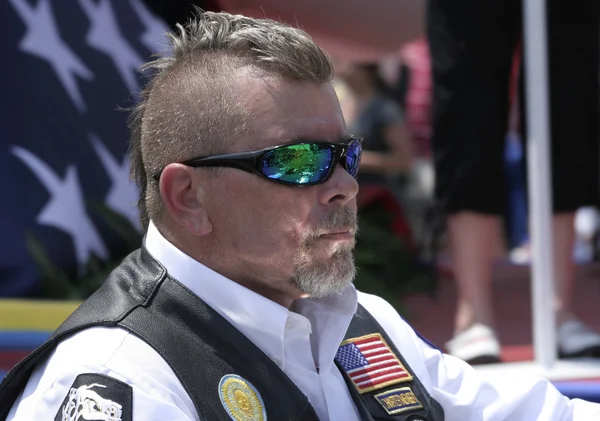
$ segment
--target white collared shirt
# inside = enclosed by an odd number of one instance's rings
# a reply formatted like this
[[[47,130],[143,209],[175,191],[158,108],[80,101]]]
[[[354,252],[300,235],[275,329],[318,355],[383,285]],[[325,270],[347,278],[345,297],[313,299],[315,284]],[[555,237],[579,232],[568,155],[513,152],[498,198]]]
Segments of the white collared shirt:
[[[333,360],[357,307],[357,292],[351,285],[341,293],[323,300],[300,300],[294,312],[226,278],[186,255],[166,240],[151,223],[146,238],[146,248],[150,254],[164,265],[170,275],[190,289],[256,345],[261,351],[272,359],[308,398],[321,420],[344,420],[351,421],[360,419],[345,382]],[[339,402],[348,402],[344,406]]]
[[[356,307],[357,293],[351,286],[342,293],[322,300],[302,300],[294,313],[227,279],[187,256],[172,245],[151,225],[146,238],[146,247],[167,269],[170,275],[189,288],[251,340],[282,369],[307,397],[322,421],[352,421],[360,419],[346,385],[333,359]],[[147,421],[200,421],[199,417],[189,396],[165,360],[143,341],[121,328],[94,327],[80,332],[60,343],[49,359],[34,371],[26,387],[9,414],[7,421],[50,420],[58,412],[75,378],[82,373],[98,373],[113,377],[133,386],[133,419]],[[445,421],[586,421],[600,419],[600,405],[565,398],[546,380],[525,375],[519,378],[483,380],[474,369],[456,358],[446,355],[424,343],[388,303],[376,296],[358,293],[358,301],[376,318],[408,363],[414,374],[432,396],[445,409]]]

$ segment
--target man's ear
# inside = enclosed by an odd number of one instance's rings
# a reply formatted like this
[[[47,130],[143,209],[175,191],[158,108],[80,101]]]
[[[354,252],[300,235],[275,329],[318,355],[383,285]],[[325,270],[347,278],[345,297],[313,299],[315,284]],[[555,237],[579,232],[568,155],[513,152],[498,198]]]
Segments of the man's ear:
[[[204,193],[200,174],[193,168],[180,164],[174,163],[166,166],[161,174],[159,182],[159,187],[165,209],[174,220],[187,229],[189,233],[198,236],[206,235],[212,231],[212,223],[209,218],[204,203]]]

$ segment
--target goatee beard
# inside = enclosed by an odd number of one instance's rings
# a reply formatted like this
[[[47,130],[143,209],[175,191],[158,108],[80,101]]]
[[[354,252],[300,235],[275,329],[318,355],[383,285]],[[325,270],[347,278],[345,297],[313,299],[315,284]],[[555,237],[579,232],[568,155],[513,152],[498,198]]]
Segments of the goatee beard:
[[[299,290],[315,298],[322,298],[341,291],[353,281],[356,273],[353,252],[355,242],[341,244],[334,252],[326,262],[315,262],[315,246],[321,234],[341,229],[349,229],[355,234],[357,230],[357,219],[356,212],[348,206],[335,211],[315,229],[314,233],[306,238],[298,252],[294,264],[294,271],[290,282]]]

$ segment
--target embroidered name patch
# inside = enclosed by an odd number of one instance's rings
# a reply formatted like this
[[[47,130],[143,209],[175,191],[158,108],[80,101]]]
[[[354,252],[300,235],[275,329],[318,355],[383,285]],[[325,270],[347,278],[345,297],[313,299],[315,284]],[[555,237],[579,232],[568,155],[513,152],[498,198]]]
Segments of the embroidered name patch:
[[[230,374],[222,377],[219,384],[219,396],[222,404],[230,417],[234,421],[266,421],[267,418],[264,403],[260,394],[256,388],[245,379],[237,375]]]
[[[131,386],[114,378],[102,374],[88,373],[77,376],[53,421],[82,421],[93,420],[116,421],[132,421],[132,410],[133,392]]]
[[[346,340],[341,345],[336,353],[335,360],[346,372],[359,392],[364,393],[403,382],[411,381],[413,377],[394,354],[380,334],[376,333]]]
[[[373,396],[382,406],[388,414],[393,415],[412,410],[423,408],[422,404],[420,402],[410,387],[404,387],[396,389],[390,390]]]

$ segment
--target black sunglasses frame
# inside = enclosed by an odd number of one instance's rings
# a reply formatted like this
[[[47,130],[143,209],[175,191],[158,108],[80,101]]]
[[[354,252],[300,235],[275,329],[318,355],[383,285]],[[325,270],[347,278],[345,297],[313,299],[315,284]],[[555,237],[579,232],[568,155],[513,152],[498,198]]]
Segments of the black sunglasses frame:
[[[338,162],[347,171],[346,163],[342,158],[346,157],[350,145],[357,141],[362,148],[362,138],[353,136],[349,136],[344,139],[343,143],[337,143],[317,141],[311,142],[305,141],[274,146],[254,151],[220,154],[210,156],[193,158],[180,163],[190,167],[198,168],[205,167],[226,167],[240,169],[257,175],[266,180],[290,186],[310,186],[325,183],[331,176]],[[280,148],[303,144],[323,146],[333,150],[332,161],[328,171],[323,178],[317,181],[301,184],[268,177],[260,169],[261,158],[267,153]],[[162,170],[152,177],[159,181]],[[356,174],[352,176],[356,178]]]

